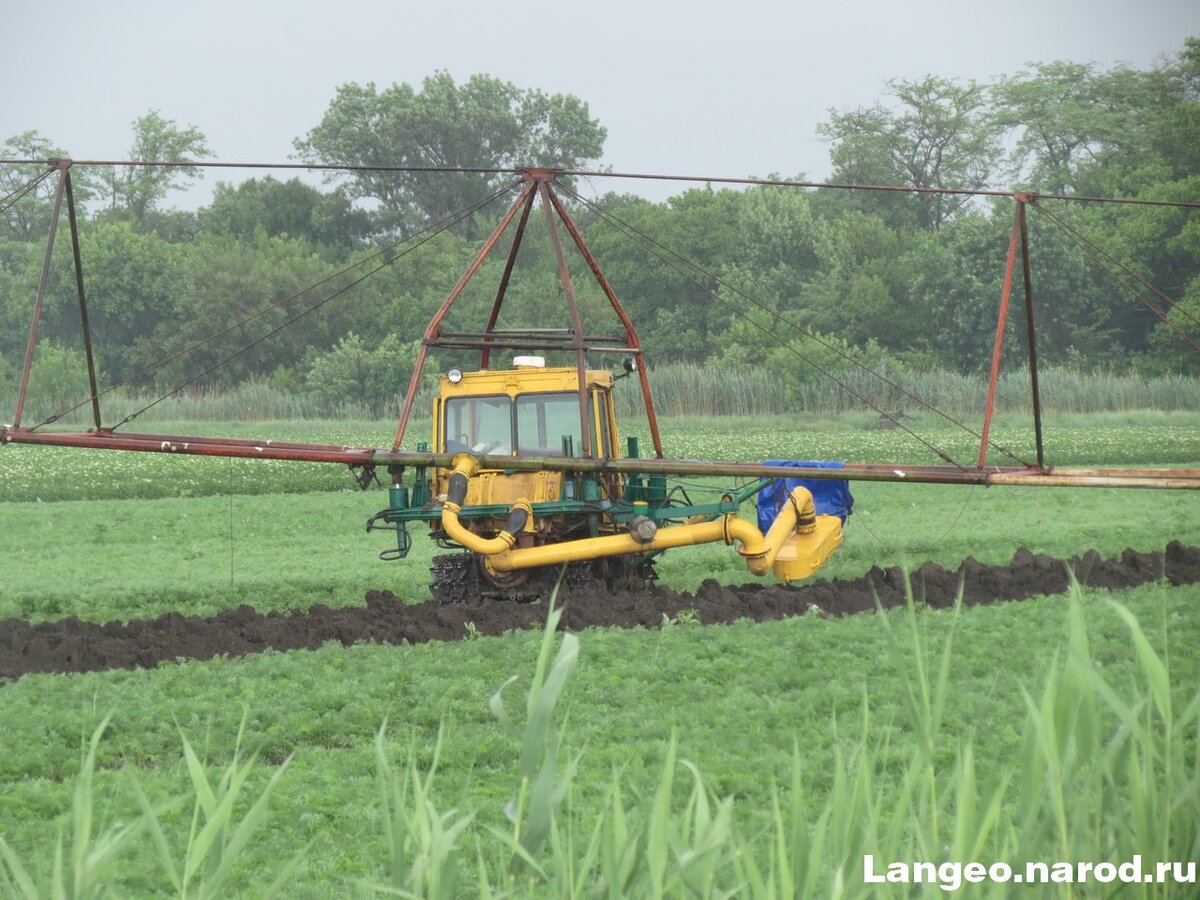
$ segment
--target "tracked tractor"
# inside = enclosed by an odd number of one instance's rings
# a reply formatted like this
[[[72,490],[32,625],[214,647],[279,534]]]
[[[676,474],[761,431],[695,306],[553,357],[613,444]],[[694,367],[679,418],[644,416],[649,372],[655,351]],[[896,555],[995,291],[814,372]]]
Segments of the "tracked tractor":
[[[635,374],[640,385],[654,457],[646,463],[662,463],[664,454],[640,342],[634,327],[552,185],[557,175],[552,170],[523,170],[524,187],[425,329],[391,451],[399,453],[429,352],[480,354],[476,372],[451,367],[440,380],[432,411],[432,444],[418,444],[417,453],[429,453],[438,461],[417,467],[406,484],[404,467],[392,464],[390,505],[369,520],[368,528],[396,528],[397,546],[383,556],[398,558],[408,554],[410,523],[428,521],[432,535],[447,552],[435,557],[430,590],[440,600],[452,602],[475,597],[532,598],[547,595],[561,575],[568,589],[636,589],[654,579],[653,559],[667,548],[718,541],[738,545],[752,571],[800,579],[815,570],[841,542],[841,517],[816,515],[810,492],[801,486],[785,500],[767,533],[736,515],[741,504],[771,482],[763,479],[725,494],[718,502],[698,505],[668,489],[666,475],[679,469],[641,470],[639,443],[634,437],[621,446],[612,394],[616,380]],[[498,327],[506,291],[534,204],[539,198],[558,265],[568,327]],[[465,288],[514,220],[516,227],[489,317],[482,331],[450,331],[445,320]],[[561,223],[622,327],[618,335],[585,331],[559,233]],[[492,369],[492,355],[517,351],[511,368]],[[590,364],[598,358],[622,359],[620,375]],[[575,363],[547,367],[545,353]]]
[[[795,487],[765,535],[752,523],[736,516],[740,505],[768,483],[758,481],[711,504],[695,504],[672,496],[665,475],[596,470],[593,463],[638,460],[638,439],[630,437],[622,449],[612,394],[615,381],[637,367],[632,356],[626,360],[626,373],[586,370],[582,391],[575,367],[546,367],[542,357],[518,356],[511,369],[464,373],[454,368],[442,377],[432,410],[434,455],[452,455],[450,466],[418,466],[410,488],[403,483],[404,469],[392,466],[391,506],[374,516],[368,527],[395,527],[398,547],[384,555],[392,559],[408,554],[410,523],[427,521],[433,538],[448,551],[433,558],[431,592],[443,603],[474,598],[533,599],[548,595],[562,576],[565,591],[639,589],[654,579],[653,559],[667,548],[718,541],[737,544],[751,571],[792,580],[809,576],[841,542],[841,517],[816,514],[810,491]],[[563,470],[564,461],[579,459],[579,471]]]

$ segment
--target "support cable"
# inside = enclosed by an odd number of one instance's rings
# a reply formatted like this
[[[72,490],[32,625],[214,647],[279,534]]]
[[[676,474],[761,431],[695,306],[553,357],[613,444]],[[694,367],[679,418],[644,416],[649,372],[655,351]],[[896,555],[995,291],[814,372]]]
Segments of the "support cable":
[[[233,162],[206,160],[78,160],[72,159],[72,166],[166,168],[269,169],[320,171],[403,173],[474,174],[520,174],[522,168],[508,167],[461,167],[442,165],[385,165],[326,163],[287,163]],[[0,165],[52,164],[55,160],[37,159],[0,159]]]
[[[129,384],[134,380],[254,320],[371,261],[384,257],[384,261],[334,292],[306,308],[276,328],[214,364],[141,409],[127,416],[114,426],[113,431],[128,422],[261,343],[411,252],[454,225],[472,215],[516,187],[520,183],[512,183],[501,188],[486,197],[423,229],[309,286],[184,349],[101,391],[96,396],[102,396]],[[93,397],[89,396],[73,406],[49,417],[33,427],[31,431],[54,422],[92,401]],[[387,255],[396,247],[418,236],[422,237],[395,255]]]
[[[1067,234],[1080,249],[1099,265],[1121,286],[1134,295],[1136,299],[1196,350],[1200,352],[1200,346],[1169,320],[1169,312],[1165,312],[1143,297],[1141,293],[1118,276],[1114,270],[1114,266],[1155,294],[1171,308],[1194,324],[1200,325],[1200,321],[1183,306],[1152,284],[1058,216],[1033,204],[1033,208],[1045,216]],[[1112,265],[1106,265],[1106,261]]]
[[[561,175],[581,177],[596,177],[754,186],[791,187],[805,189],[823,189],[945,195],[1015,198],[1029,192],[980,188],[961,188],[851,183],[818,182],[793,179],[680,175],[559,169]],[[1123,197],[1112,198],[1067,194],[1039,194],[1039,199],[1075,202],[1086,202],[1183,208],[1200,208],[1200,201],[1178,201]]]
[[[47,178],[57,170],[51,168],[34,177],[32,179],[0,199],[0,213],[5,212],[21,199],[36,188]]]
[[[672,257],[690,267],[769,315],[776,321],[811,339],[856,367],[878,378],[916,403],[977,438],[979,434],[972,429],[843,351],[835,345],[806,330],[758,301],[754,298],[688,259],[664,246],[649,235],[627,224],[593,202],[572,191],[563,189],[598,215],[652,249],[659,258],[741,318],[864,403],[890,422],[936,453],[942,459],[963,469],[945,453],[901,423],[897,417],[883,410],[840,379],[780,338],[775,332],[759,323],[732,304],[726,301],[700,281],[677,266],[667,257]],[[1012,452],[989,440],[988,445],[1026,467],[1030,464]]]
[[[873,191],[947,195],[1015,198],[1022,191],[982,188],[964,188],[805,181],[794,179],[626,172],[555,168],[555,175],[588,178],[603,178],[760,186],[772,186],[820,189]],[[258,163],[202,160],[73,160],[74,166],[268,169],[347,172],[479,174],[522,174],[529,166],[500,166],[460,167],[444,165],[379,165],[335,163]],[[1088,202],[1183,208],[1200,208],[1200,201],[1179,201],[1124,197],[1113,198],[1071,194],[1038,194],[1039,199],[1073,202]],[[50,159],[0,159],[0,164],[54,164]]]

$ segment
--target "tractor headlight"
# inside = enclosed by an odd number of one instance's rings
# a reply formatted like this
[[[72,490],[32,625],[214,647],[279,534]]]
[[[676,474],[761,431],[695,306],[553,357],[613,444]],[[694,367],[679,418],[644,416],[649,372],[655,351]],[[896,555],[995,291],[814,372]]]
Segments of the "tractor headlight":
[[[633,356],[626,356],[623,361],[623,368],[628,373],[634,373],[637,369],[637,359]]]
[[[446,374],[447,379],[453,384],[457,384],[463,379],[463,372],[458,367],[453,367],[448,370]]]

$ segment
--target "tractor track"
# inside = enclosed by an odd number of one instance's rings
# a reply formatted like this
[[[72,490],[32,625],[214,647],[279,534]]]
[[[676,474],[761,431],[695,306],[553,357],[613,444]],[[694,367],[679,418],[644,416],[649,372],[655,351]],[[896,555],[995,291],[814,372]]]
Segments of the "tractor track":
[[[31,673],[75,673],[121,668],[152,668],[166,661],[243,655],[268,650],[315,649],[332,640],[347,645],[367,641],[386,643],[460,640],[468,635],[468,622],[478,634],[491,635],[531,627],[545,619],[545,605],[498,601],[406,604],[389,591],[370,591],[363,607],[331,608],[317,603],[306,612],[259,613],[246,604],[204,619],[171,612],[154,619],[100,624],[72,618],[34,624],[18,619],[0,620],[0,680],[12,680]],[[884,608],[905,604],[903,570],[874,568],[861,578],[816,582],[794,588],[772,583],[726,586],[707,580],[693,595],[658,587],[634,593],[575,593],[566,600],[562,626],[574,630],[593,626],[654,627],[690,609],[703,624],[729,623],[739,619],[772,620],[811,612],[828,618],[873,610],[876,596]],[[1085,586],[1117,590],[1163,579],[1175,586],[1200,582],[1200,549],[1172,541],[1163,553],[1125,550],[1118,559],[1104,559],[1094,550],[1065,561],[1019,549],[1008,566],[986,566],[969,557],[954,572],[929,562],[910,574],[916,599],[938,609],[952,605],[962,582],[966,606],[1066,592],[1068,566]]]

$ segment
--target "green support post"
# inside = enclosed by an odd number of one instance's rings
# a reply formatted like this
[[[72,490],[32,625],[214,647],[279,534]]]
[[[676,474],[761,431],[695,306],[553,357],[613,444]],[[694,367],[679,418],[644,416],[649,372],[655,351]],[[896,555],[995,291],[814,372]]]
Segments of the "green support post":
[[[635,473],[630,473],[626,479],[625,499],[636,505],[640,503],[644,506],[646,498],[645,483],[642,475]],[[627,458],[632,459],[640,458],[638,438],[630,435],[627,439]]]

